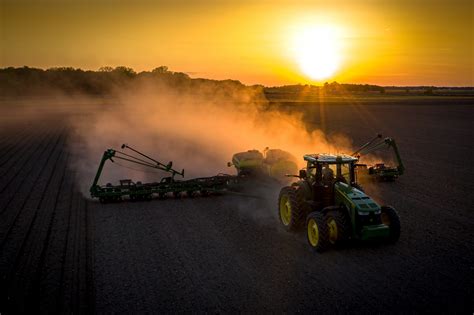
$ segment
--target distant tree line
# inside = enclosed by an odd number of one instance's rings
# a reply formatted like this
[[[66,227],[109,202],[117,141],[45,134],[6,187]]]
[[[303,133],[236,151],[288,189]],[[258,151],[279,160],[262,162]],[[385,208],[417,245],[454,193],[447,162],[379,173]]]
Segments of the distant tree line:
[[[340,95],[350,93],[385,93],[385,88],[381,86],[376,85],[362,84],[341,84],[335,81],[331,83],[326,82],[323,86],[305,85],[297,84],[299,85],[289,85],[277,87],[269,87],[265,88],[265,92],[269,98],[270,97],[275,94],[300,95],[317,95],[321,94],[330,95]]]
[[[136,72],[131,68],[121,66],[117,67],[103,67],[96,71],[85,70],[68,67],[51,68],[46,70],[26,67],[18,68],[11,67],[0,69],[0,96],[38,96],[59,93],[67,95],[81,94],[97,96],[106,96],[125,89],[132,89],[143,83],[154,84],[158,87],[168,86],[177,89],[197,89],[201,91],[214,91],[221,86],[222,96],[226,96],[240,90],[250,88],[235,80],[227,80],[191,79],[186,73],[170,71],[167,66],[161,66],[151,71]]]
[[[61,67],[46,69],[31,68],[26,66],[18,68],[11,67],[0,69],[0,96],[31,96],[48,95],[56,93],[60,93],[68,95],[79,94],[98,96],[106,96],[125,89],[133,89],[144,83],[157,87],[164,86],[202,93],[214,94],[218,91],[215,97],[235,97],[239,91],[263,92],[267,99],[272,100],[291,99],[318,96],[322,94],[327,95],[361,94],[372,93],[393,93],[435,95],[447,95],[459,91],[472,95],[473,87],[442,87],[426,86],[410,87],[382,86],[366,84],[349,84],[334,82],[326,82],[323,86],[307,85],[289,85],[273,87],[265,87],[261,85],[247,86],[236,80],[215,80],[196,78],[190,78],[187,73],[170,71],[167,66],[161,66],[150,71],[136,72],[131,68],[122,66],[116,67],[102,67],[97,71],[77,69],[70,67]]]
[[[327,82],[323,84],[323,89],[326,93],[335,94],[340,94],[346,92],[359,92],[363,93],[372,92],[385,93],[385,88],[381,86],[376,85],[364,84],[340,84],[336,82],[329,83]]]

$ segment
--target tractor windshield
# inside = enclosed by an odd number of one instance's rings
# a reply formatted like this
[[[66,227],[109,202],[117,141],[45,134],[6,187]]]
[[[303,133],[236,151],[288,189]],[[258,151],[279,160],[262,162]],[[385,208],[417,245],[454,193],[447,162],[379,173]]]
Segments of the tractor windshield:
[[[351,183],[352,182],[350,172],[350,164],[348,163],[344,163],[346,164],[338,164],[339,167],[340,165],[338,172],[338,176],[341,180],[344,179],[343,181],[347,183]],[[340,170],[340,174],[339,172]]]
[[[331,184],[337,181],[342,182],[349,184],[355,183],[355,180],[352,162],[344,163],[338,163],[324,162],[322,163],[308,163],[307,169],[308,177],[312,180],[325,185]]]
[[[321,170],[321,177],[322,181],[327,183],[337,181],[343,182],[349,184],[353,182],[353,175],[351,175],[351,163],[323,163]]]

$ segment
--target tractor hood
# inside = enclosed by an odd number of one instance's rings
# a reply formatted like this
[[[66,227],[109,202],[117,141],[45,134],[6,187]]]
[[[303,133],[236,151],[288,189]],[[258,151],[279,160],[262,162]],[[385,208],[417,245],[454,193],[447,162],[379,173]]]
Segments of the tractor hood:
[[[349,185],[338,181],[335,185],[335,188],[338,193],[336,194],[336,198],[341,198],[342,200],[338,201],[348,205],[350,205],[352,209],[356,209],[362,212],[369,212],[378,211],[382,208],[372,199],[360,190]]]

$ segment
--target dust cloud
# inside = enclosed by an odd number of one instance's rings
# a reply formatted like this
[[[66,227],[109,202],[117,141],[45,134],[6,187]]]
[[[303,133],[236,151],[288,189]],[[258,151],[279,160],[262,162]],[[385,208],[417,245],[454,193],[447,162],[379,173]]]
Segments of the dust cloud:
[[[124,90],[116,92],[114,97],[88,114],[74,119],[72,123],[74,131],[72,150],[75,157],[74,165],[78,172],[82,190],[86,193],[94,177],[99,162],[104,150],[110,148],[120,149],[121,144],[125,143],[164,163],[173,160],[173,167],[178,170],[185,169],[185,178],[215,175],[219,173],[235,174],[235,170],[226,166],[234,153],[251,149],[262,150],[266,147],[282,149],[292,153],[303,164],[302,155],[307,153],[326,152],[350,152],[351,142],[347,137],[339,135],[329,139],[319,130],[307,130],[300,115],[284,113],[268,107],[268,103],[261,88],[244,86],[231,81],[218,84],[195,84],[191,87],[171,86],[164,83],[158,84],[139,82]],[[118,179],[129,178],[135,181],[157,181],[166,174],[156,173],[151,169],[144,172],[137,170],[138,166],[116,160],[117,163],[107,163],[100,183],[112,182],[116,183]],[[126,167],[117,167],[118,163]]]

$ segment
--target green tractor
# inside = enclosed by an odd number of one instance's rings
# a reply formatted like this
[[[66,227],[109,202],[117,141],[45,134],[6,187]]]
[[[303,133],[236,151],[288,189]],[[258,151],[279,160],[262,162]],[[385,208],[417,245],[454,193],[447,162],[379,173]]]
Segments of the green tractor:
[[[400,235],[400,219],[395,209],[389,206],[381,206],[363,192],[362,188],[357,183],[355,169],[358,158],[349,155],[312,154],[303,156],[308,166],[300,171],[298,175],[293,176],[300,178],[290,186],[283,187],[280,192],[278,204],[280,221],[287,231],[296,231],[306,226],[308,244],[316,251],[321,252],[336,244],[351,240],[383,240],[390,243],[396,242]]]

